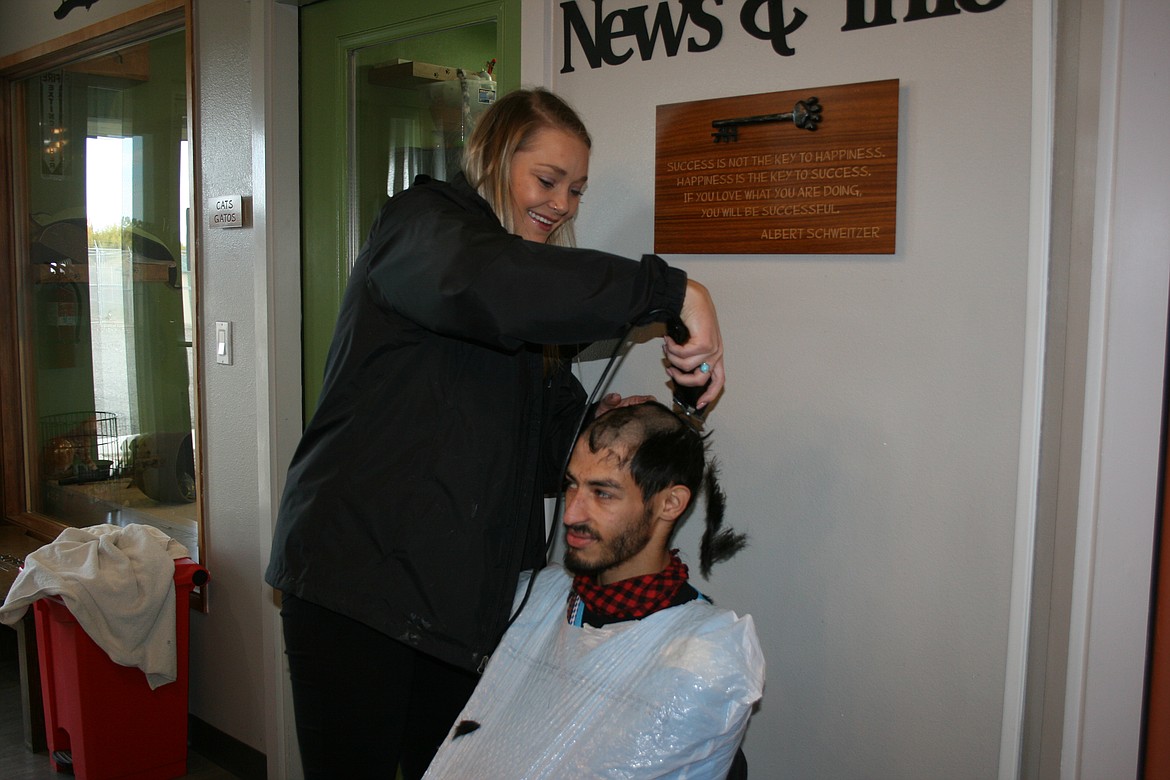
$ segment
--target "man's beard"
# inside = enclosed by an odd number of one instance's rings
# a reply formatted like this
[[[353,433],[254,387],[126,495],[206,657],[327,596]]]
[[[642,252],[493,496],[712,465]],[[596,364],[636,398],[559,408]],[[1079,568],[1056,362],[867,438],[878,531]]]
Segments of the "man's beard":
[[[600,544],[590,546],[590,552],[599,553],[599,557],[592,560],[584,560],[580,551],[569,547],[565,550],[563,561],[566,569],[574,575],[595,577],[627,561],[645,549],[651,538],[652,512],[648,507],[640,521],[630,525],[621,533],[608,540],[601,539],[591,528],[586,527],[580,528],[594,537]]]

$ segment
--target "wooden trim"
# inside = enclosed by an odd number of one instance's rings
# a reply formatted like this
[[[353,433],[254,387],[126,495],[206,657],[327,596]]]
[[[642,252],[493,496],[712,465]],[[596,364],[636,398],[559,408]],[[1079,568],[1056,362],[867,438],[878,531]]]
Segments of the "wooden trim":
[[[200,325],[206,321],[203,308],[202,231],[204,202],[202,181],[200,116],[198,108],[201,104],[199,89],[197,51],[198,42],[193,11],[193,0],[186,0],[187,102],[187,131],[190,157],[192,163],[190,173],[190,217],[187,234],[188,248],[188,264],[196,281],[193,291],[192,310],[197,324],[192,329],[192,342],[194,373],[191,379],[195,396],[192,422],[195,430],[194,449],[196,480],[196,510],[199,563],[209,568],[210,535],[205,513],[207,496],[205,427],[204,422],[206,395],[204,391],[204,367],[206,363]],[[206,583],[191,592],[191,604],[194,609],[206,613],[209,606],[210,583]]]
[[[1148,665],[1142,777],[1148,780],[1170,777],[1170,535],[1167,531],[1167,519],[1170,515],[1170,458],[1166,455],[1170,438],[1170,415],[1165,415],[1167,419],[1163,423],[1162,489],[1161,516],[1158,521],[1158,537],[1155,549],[1154,572],[1155,583],[1153,596],[1151,638]]]
[[[44,542],[52,541],[59,535],[65,526],[58,521],[34,512],[26,511],[7,516],[9,521],[25,530],[28,534]]]
[[[27,271],[23,247],[28,245],[28,223],[19,216],[18,206],[28,201],[28,191],[18,192],[15,187],[19,181],[27,190],[29,160],[25,154],[13,154],[14,171],[12,199],[7,209],[13,220],[13,252],[9,259],[14,286],[11,314],[13,324],[10,329],[17,343],[9,373],[15,383],[15,398],[19,398],[17,425],[13,430],[12,451],[4,453],[6,470],[12,472],[20,481],[19,505],[15,516],[22,525],[38,536],[51,540],[59,533],[60,528],[50,529],[44,517],[36,514],[32,505],[33,481],[37,475],[30,453],[38,452],[35,445],[30,445],[29,432],[37,430],[35,411],[27,399],[36,393],[25,370],[27,356],[24,352],[34,329],[34,315],[22,300]],[[10,92],[12,99],[12,129],[11,141],[13,150],[25,150],[28,144],[26,123],[17,121],[17,109],[26,105],[26,85],[14,81]]]
[[[16,180],[14,166],[14,140],[10,131],[14,127],[12,86],[9,80],[0,75],[0,181],[9,184],[0,188],[0,311],[6,315],[0,322],[0,390],[0,463],[4,464],[0,478],[0,497],[4,516],[11,516],[22,511],[25,505],[24,469],[14,467],[23,462],[22,429],[22,389],[18,371],[12,369],[19,366],[19,345],[17,333],[17,302],[15,214],[13,200],[13,186]]]
[[[17,106],[23,105],[23,85],[0,75],[0,102],[4,105],[0,118],[0,169],[5,174],[0,180],[9,183],[0,192],[0,275],[3,281],[0,297],[0,309],[5,315],[0,320],[0,368],[0,398],[4,399],[0,416],[0,460],[3,465],[3,514],[45,541],[55,538],[60,528],[48,529],[42,520],[29,515],[29,465],[26,431],[32,430],[31,413],[26,402],[26,379],[23,369],[22,339],[28,332],[25,308],[20,299],[23,281],[20,247],[24,245],[26,225],[17,219],[16,204],[22,200],[16,191],[17,183],[26,181],[26,159],[14,151],[24,148],[25,130],[23,123],[16,121]]]
[[[184,18],[189,0],[155,0],[144,5],[105,20],[15,53],[0,57],[0,74],[14,78],[32,74],[70,60],[74,60],[115,47],[121,42],[139,41],[155,32],[164,32],[175,27]]]

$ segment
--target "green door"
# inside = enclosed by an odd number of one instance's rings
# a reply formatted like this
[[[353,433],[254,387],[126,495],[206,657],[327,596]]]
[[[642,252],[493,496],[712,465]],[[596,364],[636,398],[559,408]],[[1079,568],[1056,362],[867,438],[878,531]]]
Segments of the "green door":
[[[330,339],[349,272],[378,209],[390,195],[406,187],[417,172],[447,178],[458,170],[462,143],[479,113],[498,95],[519,85],[519,0],[493,0],[475,3],[461,0],[324,0],[301,9],[301,73],[303,376],[306,419],[316,405]]]

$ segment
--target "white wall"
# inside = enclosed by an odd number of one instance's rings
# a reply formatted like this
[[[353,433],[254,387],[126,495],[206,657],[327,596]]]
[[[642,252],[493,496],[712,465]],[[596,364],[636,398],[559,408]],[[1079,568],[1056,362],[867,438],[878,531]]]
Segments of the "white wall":
[[[207,556],[212,578],[209,614],[195,617],[192,628],[191,712],[222,731],[269,756],[269,777],[297,778],[295,745],[290,742],[291,706],[284,683],[284,665],[274,593],[262,580],[269,554],[276,505],[288,462],[301,430],[299,183],[299,138],[296,7],[268,2],[240,3],[233,0],[200,0],[195,7],[200,86],[202,196],[240,193],[250,199],[252,221],[244,230],[201,230],[202,337],[212,344],[215,320],[233,321],[234,363],[219,366],[208,349],[203,353]]]
[[[1086,401],[1065,717],[1062,778],[1134,777],[1139,765],[1151,564],[1160,500],[1163,396],[1170,280],[1170,151],[1165,142],[1165,128],[1170,119],[1170,54],[1164,44],[1170,31],[1170,6],[1162,0],[1129,0],[1104,4],[1100,121],[1101,150],[1097,160],[1098,187],[1094,231]]]
[[[728,520],[751,534],[751,547],[701,585],[720,603],[755,615],[768,662],[768,690],[746,738],[748,761],[762,776],[804,778],[988,778],[999,771],[1017,522],[1017,475],[1031,430],[1021,430],[1026,372],[1037,322],[1028,323],[1032,224],[1032,20],[1029,3],[1010,2],[995,10],[842,33],[843,3],[807,5],[808,20],[788,41],[798,52],[784,59],[740,29],[738,0],[704,7],[723,21],[724,41],[712,52],[657,56],[591,70],[575,48],[575,72],[564,74],[560,8],[530,14],[527,25],[552,30],[547,82],[579,108],[594,137],[594,157],[578,232],[582,242],[634,256],[653,247],[655,105],[701,99],[885,79],[901,80],[897,253],[891,256],[763,255],[668,256],[714,291],[726,342],[729,386],[708,419],[729,499]],[[656,348],[635,347],[614,382],[619,391],[665,393]],[[678,539],[685,555],[695,560],[700,524],[692,521]],[[608,0],[605,12],[642,4]],[[578,3],[591,21],[593,4]]]
[[[257,398],[255,308],[252,256],[257,238],[256,229],[212,230],[200,225],[199,281],[204,294],[200,302],[200,333],[204,344],[214,344],[214,320],[233,322],[234,362],[232,366],[217,365],[210,349],[202,349],[204,451],[206,563],[212,575],[208,615],[193,615],[190,706],[192,713],[246,743],[262,750],[265,703],[257,694],[257,674],[262,668],[262,637],[257,627],[256,573],[260,567],[256,535],[258,474],[255,435]],[[200,83],[200,169],[204,198],[220,194],[253,195],[252,93],[255,88],[249,61],[250,44],[249,4],[212,0],[196,4],[197,51]]]

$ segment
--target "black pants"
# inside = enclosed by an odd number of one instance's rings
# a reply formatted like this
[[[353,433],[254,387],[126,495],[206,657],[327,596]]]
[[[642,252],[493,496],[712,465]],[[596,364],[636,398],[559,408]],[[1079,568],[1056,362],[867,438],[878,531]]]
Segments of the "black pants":
[[[479,675],[436,660],[365,625],[327,609],[285,594],[281,611],[286,651],[289,663],[297,733],[306,780],[333,778],[393,778],[395,765],[400,763],[405,780],[420,778],[475,687]]]

